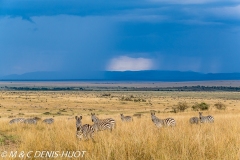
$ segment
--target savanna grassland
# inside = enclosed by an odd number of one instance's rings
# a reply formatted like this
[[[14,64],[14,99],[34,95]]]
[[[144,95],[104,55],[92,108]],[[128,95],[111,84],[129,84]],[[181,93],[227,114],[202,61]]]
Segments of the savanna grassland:
[[[240,159],[240,128],[239,124],[240,116],[240,92],[185,92],[133,91],[2,91],[0,92],[0,151],[9,153],[11,151],[25,152],[33,151],[34,154],[37,151],[86,151],[85,155],[77,159],[90,159],[95,160],[104,159],[117,159],[121,160],[126,159],[185,159]],[[80,141],[76,139],[75,115],[83,115],[83,124],[88,123],[92,125],[90,113],[96,113],[99,118],[106,118],[113,117],[116,121],[116,128],[112,132],[108,131],[103,131],[96,133],[94,138],[96,142],[90,141]],[[193,111],[190,106],[202,102],[206,103],[211,107],[202,114],[214,116],[215,120],[214,124],[191,125],[189,122],[189,117],[198,116],[198,111]],[[30,118],[28,117],[51,118],[55,119],[54,124],[48,125],[39,121],[37,125],[17,124],[8,125],[10,120],[17,117]],[[177,123],[176,127],[172,128],[158,128],[152,123],[150,113],[152,111],[156,112],[156,116],[160,118],[166,118],[171,117],[175,119]],[[176,106],[180,102],[186,102],[189,107],[183,112],[174,113],[172,107]],[[133,122],[123,123],[120,118],[120,113],[133,117]],[[219,102],[224,104],[228,107],[224,110],[219,110],[213,105]],[[54,159],[43,157],[44,158],[35,157],[35,159]],[[57,159],[68,159],[58,155]],[[28,159],[26,156],[22,159]],[[12,159],[8,157],[4,159]]]

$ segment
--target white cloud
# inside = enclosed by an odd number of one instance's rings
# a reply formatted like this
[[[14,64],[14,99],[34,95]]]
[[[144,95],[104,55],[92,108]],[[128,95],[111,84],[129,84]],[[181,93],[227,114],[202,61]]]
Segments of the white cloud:
[[[112,71],[135,71],[146,70],[150,70],[154,68],[154,64],[152,59],[144,58],[133,58],[125,56],[119,56],[121,57],[114,58],[110,60],[110,62],[107,67],[107,70]]]

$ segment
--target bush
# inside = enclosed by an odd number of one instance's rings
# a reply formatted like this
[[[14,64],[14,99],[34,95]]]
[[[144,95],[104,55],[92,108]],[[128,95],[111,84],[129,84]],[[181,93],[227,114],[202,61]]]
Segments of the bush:
[[[122,96],[120,99],[120,101],[132,101],[132,99],[133,98],[129,97]]]
[[[213,105],[215,106],[215,107],[220,110],[225,110],[226,109],[226,105],[220,102],[217,103]]]
[[[138,113],[136,113],[132,116],[136,116],[137,118],[141,118],[142,114]]]
[[[170,112],[174,113],[183,112],[188,108],[189,108],[188,104],[185,102],[179,102],[177,105],[173,106],[171,111]]]
[[[172,111],[169,112],[175,113],[179,112],[179,111],[177,107],[172,107]]]
[[[178,110],[181,112],[183,112],[188,108],[189,108],[188,104],[185,102],[179,102],[176,108]]]
[[[109,93],[105,93],[100,96],[104,97],[108,97],[112,95]]]
[[[51,113],[49,112],[45,112],[42,114],[47,115],[51,115]]]
[[[204,102],[200,103],[196,103],[196,104],[192,106],[192,109],[195,111],[204,110],[208,110],[210,106],[206,103]]]

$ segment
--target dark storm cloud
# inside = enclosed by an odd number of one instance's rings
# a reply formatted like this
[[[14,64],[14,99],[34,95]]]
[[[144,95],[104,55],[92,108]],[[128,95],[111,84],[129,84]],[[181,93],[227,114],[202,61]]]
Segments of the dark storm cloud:
[[[240,47],[240,2],[236,0],[225,1],[221,0],[139,0],[141,1],[129,0],[116,1],[108,0],[103,2],[90,0],[78,1],[20,0],[1,0],[0,5],[0,74],[21,73],[32,71],[51,71],[60,70],[76,72],[87,72],[90,70],[124,70],[160,69],[167,70],[189,70],[205,72],[239,72]]]

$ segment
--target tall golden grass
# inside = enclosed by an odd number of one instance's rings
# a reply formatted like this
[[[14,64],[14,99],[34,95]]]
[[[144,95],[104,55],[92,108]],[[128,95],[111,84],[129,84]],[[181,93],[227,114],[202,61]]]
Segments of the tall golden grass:
[[[0,160],[2,151],[16,151],[20,152],[39,151],[86,151],[85,156],[78,159],[103,160],[120,160],[127,159],[132,160],[139,159],[143,160],[156,159],[179,159],[240,159],[240,138],[239,134],[240,128],[239,124],[240,114],[238,106],[240,105],[239,96],[240,92],[121,92],[52,92],[0,91]],[[83,115],[83,124],[92,124],[90,116],[90,112],[95,112],[99,118],[106,118],[113,117],[116,121],[116,128],[112,132],[108,131],[104,131],[96,133],[94,138],[96,142],[90,141],[79,141],[76,137],[75,119],[67,119],[79,115]],[[206,102],[211,106],[209,111],[204,112],[204,116],[211,114],[216,119],[213,124],[190,125],[189,121],[189,117],[198,116],[198,112],[193,112],[189,107],[186,112],[170,113],[172,107],[179,102],[187,102],[190,106],[196,103]],[[43,118],[49,118],[54,116],[55,122],[51,125],[44,124],[40,122],[36,125],[17,124],[9,125],[10,117],[22,117],[27,118],[35,116]],[[175,119],[177,123],[176,127],[162,128],[158,128],[151,122],[150,110],[156,110],[156,115],[160,118],[166,118],[171,117]],[[127,123],[122,122],[120,118],[120,113],[124,113],[124,115],[143,114],[142,118],[133,117],[134,121]],[[227,105],[227,109],[222,112],[213,107],[216,102],[221,102]],[[133,101],[122,101],[120,97],[132,97]],[[59,156],[55,159],[67,159],[67,158]],[[34,159],[53,159],[44,157]],[[110,96],[102,96],[106,93],[110,93]],[[140,99],[145,101],[135,101],[133,99]],[[50,113],[48,116],[44,113]],[[7,160],[12,158],[6,157]],[[25,157],[21,159],[29,159]]]
[[[151,122],[150,113],[145,115],[140,119],[134,118],[134,122],[121,122],[120,115],[110,116],[112,115],[100,115],[101,118],[111,117],[115,119],[117,124],[115,129],[112,132],[108,131],[103,131],[96,133],[94,138],[96,142],[90,141],[79,141],[76,137],[75,119],[67,120],[67,117],[59,117],[55,119],[55,123],[51,125],[42,124],[40,122],[36,125],[17,124],[11,125],[8,124],[9,119],[3,119],[0,121],[1,131],[2,134],[13,135],[17,137],[18,142],[16,148],[8,148],[8,150],[26,151],[24,152],[33,151],[86,151],[84,157],[78,159],[97,160],[140,160],[144,159],[149,160],[153,159],[160,160],[164,159],[168,160],[191,159],[239,159],[240,157],[239,150],[240,152],[240,127],[239,123],[240,115],[229,112],[212,113],[216,121],[212,124],[190,125],[189,120],[192,114],[187,114],[183,115],[170,113],[166,114],[156,114],[157,117],[164,118],[171,117],[175,119],[177,123],[176,127],[162,128],[158,128]],[[83,124],[87,123],[92,124],[88,115],[83,115]],[[57,159],[68,159],[66,158],[58,157]],[[12,158],[4,158],[8,160]]]

